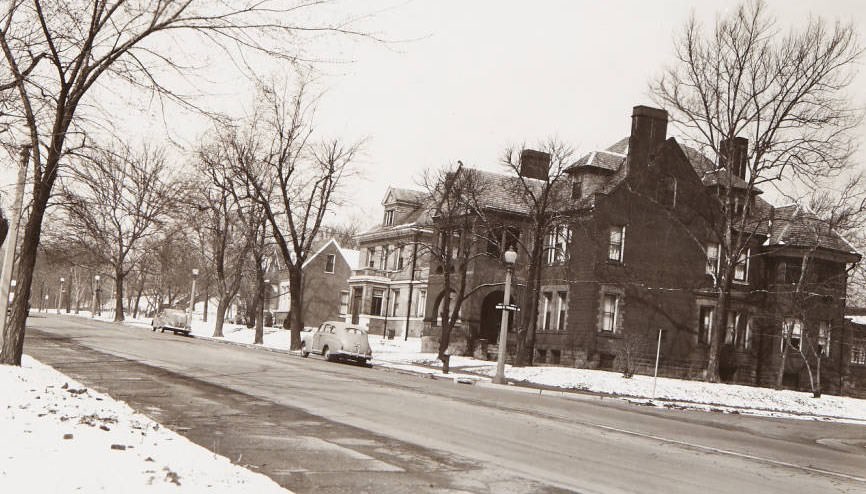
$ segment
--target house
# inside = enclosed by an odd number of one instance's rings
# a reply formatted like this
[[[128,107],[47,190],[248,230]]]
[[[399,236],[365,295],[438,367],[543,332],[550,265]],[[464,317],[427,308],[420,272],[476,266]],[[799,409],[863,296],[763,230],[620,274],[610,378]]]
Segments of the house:
[[[390,187],[383,201],[383,217],[380,224],[356,236],[359,247],[362,264],[357,265],[349,280],[350,300],[350,321],[368,328],[370,334],[419,336],[424,324],[424,311],[427,304],[428,257],[421,246],[431,237],[430,221],[425,204],[427,194],[420,191]]]
[[[630,135],[609,147],[583,156],[568,169],[569,198],[556,206],[557,223],[546,234],[533,360],[537,363],[617,370],[628,360],[639,372],[651,372],[658,343],[661,375],[701,379],[705,373],[710,339],[720,331],[725,334],[720,354],[720,373],[723,381],[766,386],[781,384],[790,388],[808,388],[816,366],[821,363],[821,387],[828,392],[849,392],[854,384],[845,382],[851,328],[844,318],[848,269],[861,259],[858,252],[803,205],[772,206],[746,181],[748,140],[738,138],[722,144],[725,156],[715,160],[667,136],[667,112],[639,105],[633,111]],[[484,341],[497,342],[504,271],[494,244],[479,238],[473,249],[492,254],[471,267],[470,286],[479,287],[462,307],[460,329],[452,340],[455,354]],[[500,229],[528,239],[529,219],[525,207],[508,194],[515,177],[470,169],[489,183],[480,203]],[[743,235],[745,246],[732,272],[733,282],[725,328],[713,328],[720,295],[717,286],[722,245],[719,231],[721,207],[733,208],[743,219],[734,233]],[[438,308],[444,295],[437,266],[431,266],[424,346],[430,351],[438,340]],[[528,184],[547,175],[544,152],[525,150],[520,172]],[[526,256],[519,256],[515,268],[515,302],[527,301]],[[525,306],[513,323],[519,331],[527,326]]]
[[[349,293],[348,280],[354,266],[358,265],[359,251],[342,248],[333,238],[321,245],[302,265],[304,290],[304,326],[318,326],[323,322],[329,320],[344,320],[348,312]],[[275,257],[270,260],[265,282],[270,287],[264,308],[274,315],[274,325],[282,325],[289,315],[292,295],[289,286],[288,270],[283,269],[279,258]]]

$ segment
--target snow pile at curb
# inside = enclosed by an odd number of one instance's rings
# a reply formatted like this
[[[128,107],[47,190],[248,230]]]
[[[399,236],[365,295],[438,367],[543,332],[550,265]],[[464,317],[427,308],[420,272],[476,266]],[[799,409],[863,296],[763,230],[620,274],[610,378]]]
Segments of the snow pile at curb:
[[[158,493],[162,492],[223,493],[249,492],[283,494],[287,492],[267,477],[234,465],[224,457],[215,455],[106,395],[87,388],[57,371],[25,355],[21,367],[0,366],[0,473],[0,492],[89,492]]]
[[[513,382],[570,390],[586,391],[623,397],[639,403],[703,410],[719,410],[749,414],[822,419],[837,419],[866,421],[866,400],[825,394],[819,399],[813,398],[811,393],[746,386],[666,378],[658,378],[654,397],[652,376],[637,375],[625,380],[620,373],[596,370],[549,366],[517,367],[505,365],[506,378]],[[374,365],[441,378],[492,377],[495,373],[495,362],[454,355],[450,358],[451,374],[441,373],[441,363],[434,353],[421,353],[421,339],[417,338],[387,340],[372,334],[370,338]],[[254,330],[241,325],[224,324],[224,338],[212,338],[214,323],[194,320],[192,334],[198,337],[248,344],[253,342]],[[265,328],[264,347],[285,350],[289,348],[289,330]]]

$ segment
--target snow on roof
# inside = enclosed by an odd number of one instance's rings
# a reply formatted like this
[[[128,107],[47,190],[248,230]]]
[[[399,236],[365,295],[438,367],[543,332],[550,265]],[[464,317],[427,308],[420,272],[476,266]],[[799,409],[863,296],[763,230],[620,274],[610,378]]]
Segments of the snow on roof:
[[[360,267],[360,251],[356,250],[343,248],[339,248],[341,254],[348,264],[351,269],[356,269]]]

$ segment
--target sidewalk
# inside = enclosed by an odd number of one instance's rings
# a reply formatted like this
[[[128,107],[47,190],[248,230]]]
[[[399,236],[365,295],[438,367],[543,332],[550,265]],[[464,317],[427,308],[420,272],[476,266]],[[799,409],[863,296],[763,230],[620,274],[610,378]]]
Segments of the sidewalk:
[[[652,376],[637,375],[627,379],[617,372],[553,366],[514,367],[506,364],[505,374],[511,389],[518,386],[531,388],[539,392],[553,392],[565,396],[571,393],[587,393],[623,399],[639,405],[801,419],[850,422],[866,424],[866,400],[824,394],[821,398],[813,398],[811,393],[746,386],[666,378],[658,378],[654,384]],[[495,362],[453,355],[450,362],[451,371],[448,375],[441,372],[441,363],[434,353],[422,353],[420,338],[386,340],[371,334],[370,341],[373,352],[373,364],[394,370],[465,382],[489,384],[495,372]],[[289,353],[289,332],[283,329],[265,328],[264,345],[253,345],[254,330],[241,325],[225,324],[223,330],[224,338],[212,338],[214,321],[203,322],[197,319],[193,321],[191,336]],[[150,319],[126,322],[126,324],[150,327]]]
[[[85,387],[78,382],[24,354],[21,367],[0,366],[0,439],[0,492],[95,492],[152,493],[171,492],[198,493],[223,493],[250,492],[274,494],[287,492],[266,476],[249,471],[197,445],[109,396]]]

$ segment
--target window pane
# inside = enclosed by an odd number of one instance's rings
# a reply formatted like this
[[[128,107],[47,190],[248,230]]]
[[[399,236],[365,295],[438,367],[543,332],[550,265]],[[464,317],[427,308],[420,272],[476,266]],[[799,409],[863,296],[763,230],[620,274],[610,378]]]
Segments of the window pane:
[[[609,260],[621,262],[622,260],[622,249],[624,237],[624,226],[612,226],[610,229],[609,254]]]

